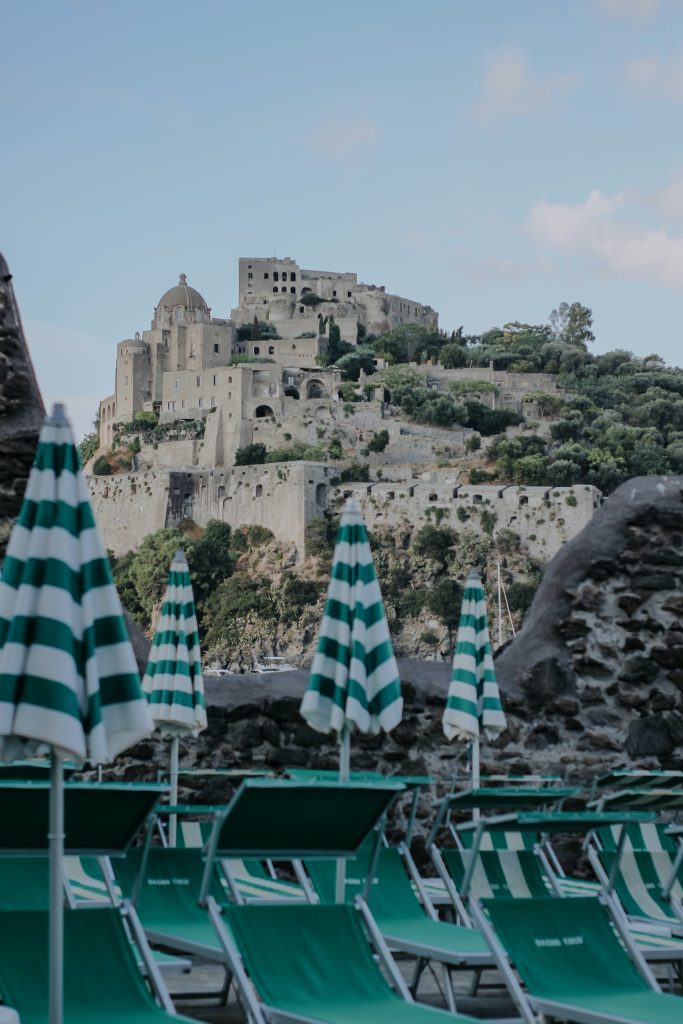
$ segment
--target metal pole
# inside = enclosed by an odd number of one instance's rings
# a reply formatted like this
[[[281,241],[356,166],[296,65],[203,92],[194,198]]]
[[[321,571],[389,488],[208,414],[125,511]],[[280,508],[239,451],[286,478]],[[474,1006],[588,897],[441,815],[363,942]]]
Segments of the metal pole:
[[[50,819],[48,836],[50,857],[49,970],[49,1024],[62,1024],[63,1014],[63,898],[62,893],[63,875],[64,835],[64,797],[62,763],[60,755],[52,747],[51,754]]]
[[[179,736],[176,735],[171,738],[170,761],[170,802],[171,806],[178,806],[178,800],[179,751]],[[172,849],[176,847],[177,829],[177,814],[171,814],[169,821],[169,845]]]
[[[472,738],[471,745],[471,783],[472,789],[477,790],[480,788],[480,741],[478,735]],[[473,809],[473,820],[478,822],[480,815],[480,811],[478,807]]]
[[[345,723],[342,730],[340,750],[339,779],[340,783],[348,783],[350,774],[350,727],[348,723]],[[344,903],[345,899],[345,859],[339,858],[336,863],[335,894],[335,903]]]
[[[502,588],[501,567],[500,560],[497,563],[497,577],[498,599],[498,646],[501,647],[503,642],[502,617]]]

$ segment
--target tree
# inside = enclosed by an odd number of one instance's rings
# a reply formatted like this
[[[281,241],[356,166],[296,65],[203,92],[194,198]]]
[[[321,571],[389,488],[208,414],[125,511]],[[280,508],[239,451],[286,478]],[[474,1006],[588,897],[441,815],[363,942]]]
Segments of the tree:
[[[557,309],[553,310],[549,316],[549,325],[554,339],[564,344],[586,349],[587,343],[595,340],[592,328],[593,319],[591,309],[577,302],[570,304],[562,302]]]
[[[342,374],[343,381],[358,381],[362,370],[366,375],[371,375],[375,372],[376,366],[376,357],[374,351],[367,347],[358,347],[335,361]]]
[[[402,324],[383,334],[378,337],[375,344],[375,351],[394,363],[402,363],[415,361],[420,354],[424,354],[429,349],[439,350],[443,346],[444,338],[438,331],[416,324]]]
[[[266,463],[267,447],[261,443],[252,443],[237,450],[235,457],[235,466],[242,466]]]
[[[232,574],[234,562],[230,553],[231,529],[229,525],[216,520],[210,520],[201,537],[187,545],[187,557],[194,593],[197,603],[200,608],[216,587],[226,578]]]
[[[467,355],[465,350],[460,343],[455,342],[444,345],[441,350],[439,360],[443,367],[449,369],[457,368],[465,366],[467,362]]]
[[[547,459],[544,455],[538,454],[533,454],[518,459],[514,462],[513,473],[513,479],[516,484],[533,486],[546,484]]]
[[[448,527],[438,527],[431,524],[425,524],[418,532],[414,544],[414,548],[417,554],[422,555],[444,565],[451,553],[456,540],[456,533]]]
[[[99,432],[92,432],[84,436],[78,445],[78,451],[82,466],[85,466],[99,448]]]

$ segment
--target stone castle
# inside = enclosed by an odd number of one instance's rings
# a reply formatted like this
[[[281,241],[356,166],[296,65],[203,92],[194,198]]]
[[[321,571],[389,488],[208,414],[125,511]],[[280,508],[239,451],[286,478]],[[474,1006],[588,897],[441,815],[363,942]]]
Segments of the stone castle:
[[[378,335],[404,323],[438,329],[438,315],[431,307],[358,282],[356,274],[303,270],[291,258],[247,258],[239,260],[239,302],[228,319],[216,318],[202,295],[181,274],[178,284],[161,295],[149,329],[117,344],[115,392],[100,402],[100,445],[103,452],[134,436],[137,442],[130,469],[107,476],[89,475],[92,498],[108,547],[119,555],[139,545],[146,534],[189,518],[201,525],[216,518],[233,526],[262,525],[303,553],[305,524],[335,508],[351,491],[359,497],[369,527],[418,527],[435,515],[456,527],[478,531],[505,528],[521,532],[530,554],[545,561],[585,525],[600,501],[595,488],[470,487],[457,467],[469,430],[440,428],[405,422],[385,387],[370,388],[369,402],[343,402],[340,371],[333,365],[323,368],[319,362],[328,350],[330,325],[337,325],[341,339],[355,344],[367,334]],[[480,368],[446,369],[440,366],[418,366],[429,388],[442,391],[452,379],[471,380],[474,397],[478,381],[495,385],[478,396],[496,408],[518,409],[531,417],[537,412],[529,397],[540,391],[558,393],[557,379],[550,375],[502,373]],[[306,460],[235,467],[237,449],[259,442],[274,450],[299,445],[309,449]],[[369,483],[339,486],[340,471],[362,451],[373,477]],[[367,452],[367,444],[379,430],[388,432],[389,442],[382,454]],[[337,442],[334,462],[321,449],[333,439]]]

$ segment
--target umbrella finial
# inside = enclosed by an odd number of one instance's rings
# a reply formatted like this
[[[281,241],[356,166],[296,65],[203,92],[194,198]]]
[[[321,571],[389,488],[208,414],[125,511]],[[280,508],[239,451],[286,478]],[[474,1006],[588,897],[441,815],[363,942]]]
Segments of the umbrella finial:
[[[51,422],[57,424],[64,424],[68,423],[66,414],[65,405],[58,402],[53,404],[50,416]]]

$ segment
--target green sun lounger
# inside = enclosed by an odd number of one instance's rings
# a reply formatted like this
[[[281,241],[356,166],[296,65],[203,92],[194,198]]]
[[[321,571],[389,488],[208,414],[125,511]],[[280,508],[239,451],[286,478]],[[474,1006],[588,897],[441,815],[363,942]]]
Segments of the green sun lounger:
[[[216,962],[224,963],[226,958],[205,909],[200,907],[198,901],[205,867],[200,850],[153,847],[149,851],[136,909],[141,923],[149,942],[183,953],[197,955]],[[116,879],[126,897],[132,898],[143,855],[142,848],[130,850],[125,860],[114,864]],[[219,877],[214,873],[210,889],[211,894],[221,906],[226,900]]]
[[[260,1024],[269,1016],[329,1024],[390,1021],[394,1024],[435,1020],[434,1013],[444,1020],[442,1012],[415,1005],[370,911],[359,895],[355,905],[251,905],[221,906],[209,892],[202,892],[217,933],[228,956],[237,986],[253,1020]],[[239,856],[310,860],[357,856],[368,836],[378,825],[403,786],[317,783],[312,785],[284,781],[273,783],[245,783],[225,812],[208,848],[207,883],[215,860]],[[395,989],[388,984],[373,956],[373,946]]]
[[[278,1017],[307,1024],[453,1024],[474,1019],[412,1002],[407,992],[400,994],[390,987],[374,959],[359,914],[349,905],[274,907],[253,905],[227,908],[225,918],[247,973],[243,980],[252,986],[249,1008],[257,1024],[264,1024],[264,1017]],[[277,949],[277,957],[269,953]]]
[[[230,873],[244,901],[249,902],[256,899],[292,899],[302,901],[307,898],[303,890],[297,883],[272,877],[266,870],[258,859],[232,859],[226,863]],[[186,821],[179,819],[177,829],[177,848],[202,849],[211,837],[213,821]]]
[[[679,880],[674,883],[672,894],[674,898],[673,904],[664,898],[664,889],[671,877],[674,859],[667,853],[650,853],[642,851],[624,851],[620,859],[613,882],[614,890],[626,914],[631,918],[648,923],[665,924],[675,936],[683,936],[683,921],[676,911],[675,902],[683,897],[683,890]],[[590,851],[589,855],[603,881],[607,882],[613,870],[617,854],[610,851]]]
[[[478,855],[471,882],[473,896],[478,899],[507,897],[514,898],[527,898],[533,896],[547,896],[548,888],[539,860],[531,850],[498,850],[481,850]],[[461,889],[465,878],[470,851],[450,850],[441,850],[441,857],[457,890]]]
[[[681,1024],[683,1006],[680,997],[660,993],[653,977],[641,960],[637,967],[617,938],[608,915],[598,900],[592,898],[563,900],[547,897],[522,900],[505,899],[484,901],[485,914],[479,913],[479,924],[488,934],[503,973],[526,1022],[535,1020],[529,1002],[538,1013],[579,1024]],[[526,986],[528,995],[524,994],[510,969],[510,960]]]
[[[625,851],[638,851],[654,853],[659,853],[663,852],[675,854],[677,846],[675,839],[667,833],[665,824],[654,822],[640,825],[627,826],[627,836],[624,847]],[[616,851],[619,835],[619,829],[615,827],[604,829],[599,829],[597,834],[603,849],[609,851]]]
[[[174,1015],[171,1004],[165,1010],[155,1003],[136,963],[135,953],[127,936],[118,909],[66,910],[64,914],[64,1024],[159,1024],[173,1021],[179,1024],[192,1024],[187,1018]],[[18,1010],[22,1024],[45,1024],[48,1018],[48,913],[44,911],[0,911],[0,995],[4,1003]]]
[[[484,939],[476,930],[455,925],[430,917],[416,895],[403,865],[399,851],[394,848],[384,848],[379,851],[374,878],[368,898],[368,905],[379,928],[391,948],[417,957],[463,967],[493,965],[493,959]],[[328,861],[310,861],[306,866],[321,901],[328,904],[335,901],[335,863]],[[363,891],[371,859],[371,852],[364,850],[359,856],[347,862],[345,898],[350,903]]]

